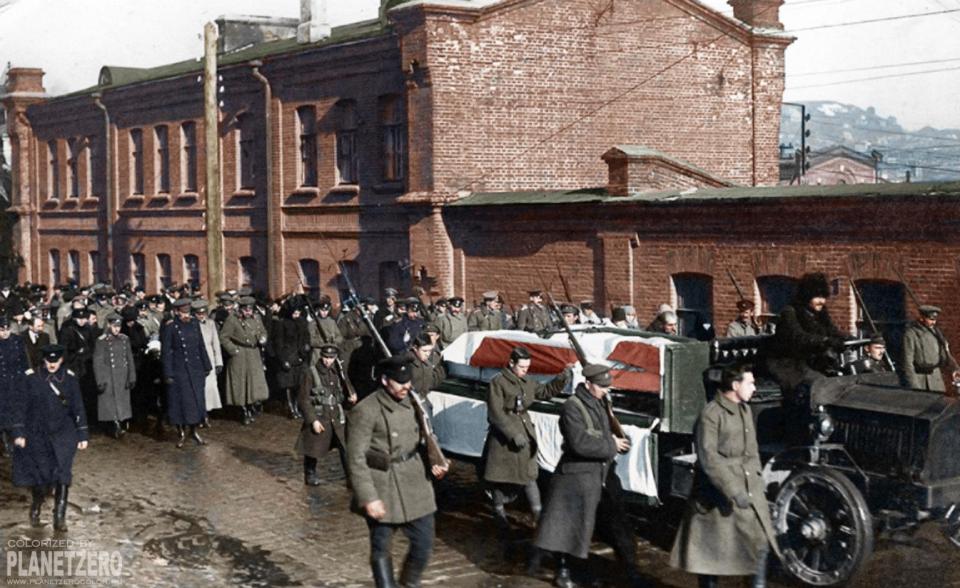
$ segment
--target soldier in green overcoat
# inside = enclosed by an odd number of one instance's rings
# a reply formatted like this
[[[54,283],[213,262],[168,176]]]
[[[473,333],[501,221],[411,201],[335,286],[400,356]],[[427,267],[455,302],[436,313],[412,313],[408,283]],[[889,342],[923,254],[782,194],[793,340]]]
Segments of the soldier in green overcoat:
[[[920,316],[916,321],[908,325],[903,335],[903,347],[902,378],[904,385],[914,389],[941,392],[946,392],[942,369],[949,370],[952,382],[960,379],[960,369],[949,350],[947,342],[937,325],[941,309],[931,305],[924,305],[920,307]]]
[[[775,538],[765,491],[753,417],[748,403],[756,389],[753,374],[747,366],[732,366],[723,369],[718,395],[701,412],[695,428],[695,440],[697,459],[693,490],[670,556],[670,565],[700,576],[700,587],[716,587],[719,575],[754,575],[754,587],[765,586],[767,557],[771,545],[775,545]]]

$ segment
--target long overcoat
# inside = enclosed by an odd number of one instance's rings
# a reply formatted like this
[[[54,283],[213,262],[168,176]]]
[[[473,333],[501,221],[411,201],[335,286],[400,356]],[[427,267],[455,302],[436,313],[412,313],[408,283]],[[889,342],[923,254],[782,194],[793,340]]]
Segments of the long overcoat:
[[[224,363],[218,330],[214,321],[208,318],[200,322],[200,328],[206,351],[214,369],[209,372],[205,379],[205,396],[206,410],[210,411],[222,408],[218,384],[216,369],[223,367]]]
[[[227,405],[244,406],[266,400],[270,394],[266,381],[258,342],[266,337],[266,330],[263,324],[257,317],[243,318],[236,314],[231,314],[226,320],[220,333],[220,340],[222,348],[230,357],[227,363],[225,382],[225,400]]]
[[[766,350],[767,358],[767,367],[786,393],[792,395],[794,389],[801,383],[816,377],[821,370],[825,353],[837,339],[842,339],[843,335],[833,323],[827,308],[816,312],[801,304],[795,303],[785,307],[779,315],[776,331]]]
[[[581,384],[574,393],[592,422],[590,427],[584,417],[584,411],[569,399],[562,406],[560,418],[560,428],[563,439],[563,453],[551,478],[544,512],[538,525],[536,546],[545,550],[569,554],[579,558],[587,558],[596,521],[597,510],[601,500],[604,482],[617,451],[605,409]]]
[[[719,395],[702,410],[695,428],[695,440],[697,459],[693,490],[671,552],[670,565],[694,574],[717,575],[750,575],[756,571],[758,552],[776,543],[766,498],[752,413],[747,403],[735,403]],[[739,508],[733,500],[738,496],[747,496],[748,508]]]
[[[164,325],[161,331],[161,357],[164,378],[167,383],[167,412],[170,425],[195,425],[203,421],[206,416],[204,384],[207,375],[212,369],[212,365],[207,354],[198,322],[192,318],[186,322],[176,319]]]
[[[96,340],[93,357],[93,369],[98,391],[98,421],[126,420],[132,417],[131,391],[136,384],[137,376],[130,340],[127,336],[121,333],[116,336],[107,333],[102,335]]]
[[[298,404],[304,416],[299,435],[294,449],[298,454],[319,459],[324,458],[336,441],[346,447],[344,397],[340,380],[334,368],[327,368],[322,365],[304,370],[302,381],[298,394]],[[324,429],[320,434],[315,433],[312,428],[313,421],[319,421]]]
[[[566,370],[548,383],[540,383],[532,379],[518,377],[506,367],[490,381],[487,401],[488,433],[483,453],[485,457],[484,479],[489,482],[524,485],[538,478],[537,450],[537,432],[527,409],[537,400],[546,400],[561,393],[570,377],[570,371]],[[522,440],[524,447],[517,447]]]
[[[22,448],[15,446],[13,458],[13,483],[17,486],[44,486],[56,484],[70,484],[72,480],[72,466],[78,443],[88,440],[87,421],[78,379],[62,364],[59,370],[51,374],[43,367],[41,373],[35,373],[31,370],[20,382],[14,402],[10,431],[13,438],[24,437],[27,445]]]
[[[271,344],[276,361],[277,369],[275,375],[277,386],[282,389],[298,388],[301,382],[305,360],[309,359],[311,350],[309,332],[306,322],[302,319],[287,316],[280,318],[274,322],[270,335]]]
[[[11,422],[10,418],[11,404],[15,396],[20,379],[28,368],[27,357],[21,336],[11,334],[7,339],[0,340],[0,431],[5,430]]]
[[[354,510],[376,500],[383,500],[387,515],[379,522],[398,525],[435,513],[436,507],[433,485],[420,448],[420,429],[410,397],[397,402],[382,386],[361,401],[348,413],[347,456],[350,483],[354,493]]]
[[[941,342],[943,336],[935,327],[930,328],[916,321],[906,327],[903,338],[903,345],[902,378],[904,385],[914,389],[945,392],[945,386],[941,367],[956,367],[951,365],[946,349]]]

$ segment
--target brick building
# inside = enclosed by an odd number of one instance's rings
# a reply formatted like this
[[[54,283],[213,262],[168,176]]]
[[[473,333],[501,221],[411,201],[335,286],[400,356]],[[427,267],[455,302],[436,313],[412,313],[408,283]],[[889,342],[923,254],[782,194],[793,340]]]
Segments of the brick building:
[[[945,305],[947,329],[955,329],[960,309],[948,295],[956,285],[955,191],[916,185],[904,193],[749,188],[776,184],[784,50],[792,40],[779,23],[780,0],[730,0],[736,19],[710,10],[693,0],[412,0],[388,1],[381,19],[332,29],[328,38],[300,40],[271,27],[272,39],[250,45],[223,41],[219,63],[222,90],[218,129],[224,216],[222,274],[227,288],[246,284],[275,296],[304,284],[311,291],[336,295],[342,287],[334,257],[343,258],[363,293],[418,284],[442,295],[460,294],[472,301],[482,290],[499,286],[516,305],[527,287],[538,286],[534,263],[552,280],[557,262],[571,266],[572,295],[596,299],[600,305],[632,302],[648,315],[664,300],[723,325],[734,313],[735,296],[724,275],[729,267],[759,302],[774,309],[802,271],[821,270],[871,281],[878,301],[901,297],[889,321],[910,313],[893,267],[904,270],[913,287]],[[151,291],[167,282],[207,281],[203,111],[199,61],[188,61],[151,69],[104,66],[97,86],[66,96],[47,98],[39,69],[11,68],[5,95],[13,154],[15,241],[26,261],[21,278],[47,282],[104,279],[142,283]],[[837,282],[841,320],[853,327],[857,312],[845,281]],[[906,206],[922,207],[923,215],[903,215]]]

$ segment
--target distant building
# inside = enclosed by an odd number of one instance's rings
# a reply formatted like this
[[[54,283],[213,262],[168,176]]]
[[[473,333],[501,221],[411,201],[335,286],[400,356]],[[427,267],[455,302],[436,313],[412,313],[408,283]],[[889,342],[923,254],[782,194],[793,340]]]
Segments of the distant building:
[[[807,162],[809,166],[801,181],[796,180],[800,161],[790,152],[781,147],[780,171],[780,185],[794,184],[837,185],[877,183],[886,181],[878,174],[878,161],[869,154],[865,154],[841,145],[837,145],[825,150],[811,153]]]

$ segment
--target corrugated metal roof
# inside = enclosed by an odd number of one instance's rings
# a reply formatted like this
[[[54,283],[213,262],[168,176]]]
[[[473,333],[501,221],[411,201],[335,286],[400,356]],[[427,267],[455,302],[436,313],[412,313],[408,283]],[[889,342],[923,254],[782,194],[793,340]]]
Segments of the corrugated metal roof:
[[[560,191],[525,191],[474,193],[455,202],[449,206],[471,206],[569,204],[591,202],[606,204],[634,203],[667,204],[687,203],[705,201],[729,201],[822,198],[864,197],[873,198],[916,197],[936,197],[960,200],[960,182],[938,182],[934,183],[899,183],[819,186],[815,185],[791,186],[714,188],[698,190],[681,190],[654,192],[624,197],[612,196],[603,188]]]

